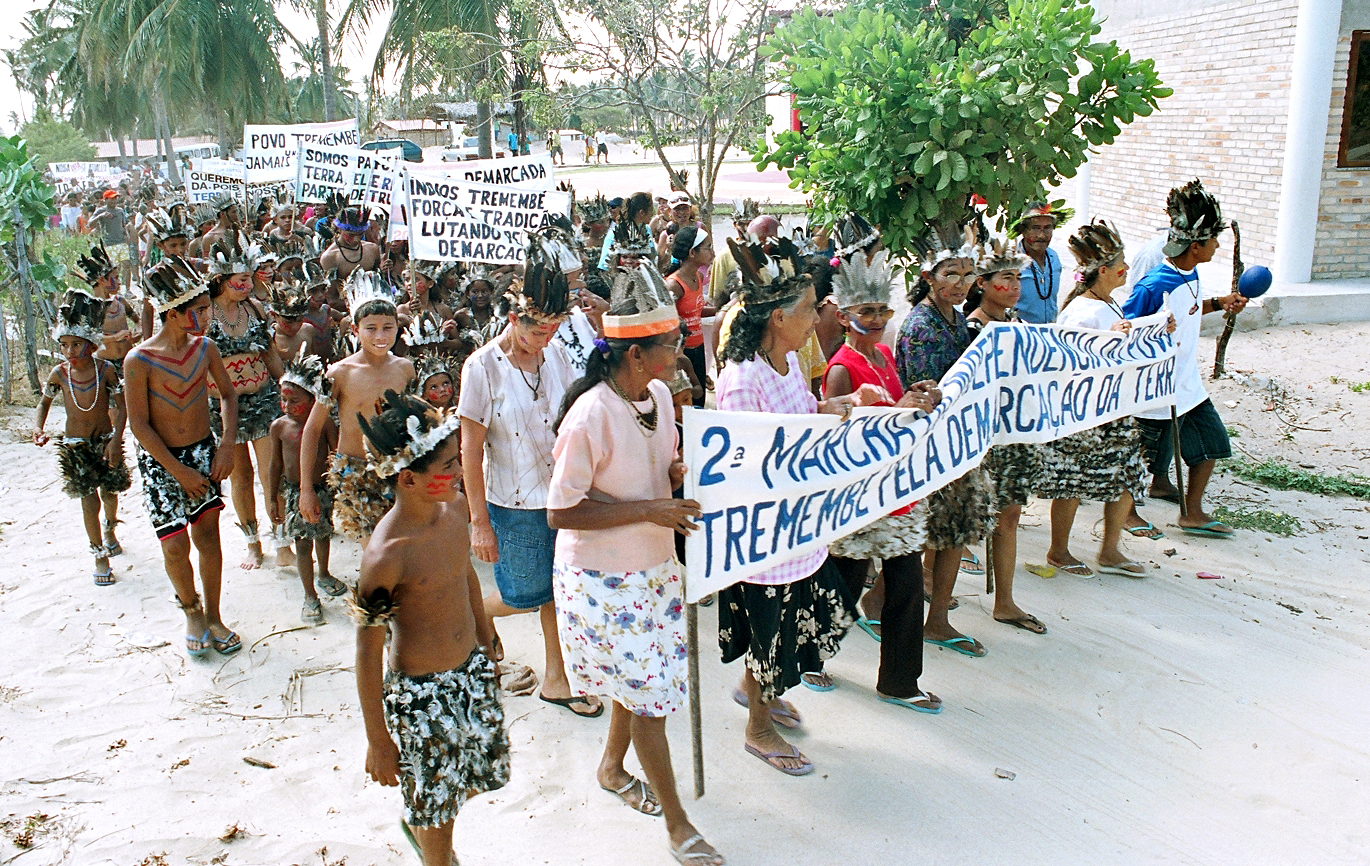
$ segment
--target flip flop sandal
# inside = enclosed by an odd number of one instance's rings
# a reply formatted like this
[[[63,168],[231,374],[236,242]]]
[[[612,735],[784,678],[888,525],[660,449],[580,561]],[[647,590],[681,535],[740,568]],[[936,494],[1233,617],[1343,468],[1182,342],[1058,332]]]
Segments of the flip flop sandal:
[[[1148,538],[1153,540],[1165,538],[1165,533],[1148,521],[1148,522],[1140,526],[1126,527],[1126,531],[1136,537]]]
[[[716,595],[711,593],[703,598],[697,603],[698,607],[710,607],[715,603]]]
[[[878,643],[882,640],[881,633],[875,630],[881,624],[879,620],[870,620],[863,616],[858,619],[856,624],[861,630],[865,632]]]
[[[670,847],[670,851],[676,861],[687,866],[692,866],[696,863],[711,863],[716,859],[721,864],[727,863],[722,856],[716,853],[698,852],[689,852],[690,849],[701,842],[705,841],[701,834],[694,834],[678,847]]]
[[[801,683],[806,687],[817,692],[828,692],[833,690],[837,687],[826,674],[822,672],[806,672],[801,675]],[[819,677],[827,678],[827,683],[823,685],[823,681]],[[816,683],[811,677],[818,680]]]
[[[966,555],[961,558],[959,570],[964,573],[972,575],[983,575],[985,570],[983,565],[979,560],[975,553],[968,551]]]
[[[789,729],[798,729],[802,723],[802,718],[797,709],[787,702],[781,700],[770,711],[770,716],[773,722]],[[735,689],[733,697],[735,703],[744,708],[749,708],[749,701],[747,695],[740,689]]]
[[[934,696],[921,691],[917,695],[907,698],[901,698],[879,695],[879,701],[892,704],[910,709],[916,712],[927,714],[939,714],[942,710],[942,702]],[[918,706],[919,701],[931,703],[935,701],[933,706]]]
[[[1142,578],[1146,576],[1146,571],[1144,566],[1134,561],[1125,561],[1114,565],[1105,565],[1101,563],[1097,564],[1097,570],[1099,573],[1117,575],[1134,578]],[[1128,567],[1135,567],[1136,571]]]
[[[316,583],[317,587],[322,590],[331,597],[337,597],[343,595],[348,589],[347,584],[331,575],[327,575],[318,579]]]
[[[1028,614],[1021,617],[1010,619],[1004,619],[994,618],[996,622],[1004,623],[1035,634],[1047,634],[1047,627],[1038,619],[1032,615]]]
[[[977,654],[974,650],[977,644],[975,639],[963,636],[946,640],[924,639],[925,643],[934,645],[974,658],[980,658],[987,654],[987,648],[980,647],[981,651]]]
[[[801,759],[801,755],[797,747],[791,745],[789,751],[771,752],[763,752],[753,746],[744,744],[745,750],[778,771],[790,776],[803,776],[812,773],[814,769],[813,763],[804,759],[804,763],[798,768],[785,768],[774,763],[774,758],[788,758]]]
[[[195,636],[187,634],[185,638],[187,644],[186,648],[188,655],[196,659],[202,659],[206,657],[210,649],[211,637],[211,633],[207,628],[202,637],[196,638]],[[196,649],[191,647],[192,642],[201,644],[200,648]]]
[[[539,692],[539,698],[544,702],[565,708],[576,716],[589,719],[597,718],[604,713],[604,705],[602,700],[593,712],[579,712],[572,708],[572,704],[588,704],[588,698],[584,696],[573,696],[566,698],[549,698]]]
[[[1215,538],[1232,538],[1236,534],[1230,529],[1225,532],[1214,529],[1217,526],[1226,526],[1219,521],[1214,520],[1197,527],[1189,527],[1181,526],[1180,528],[1183,533],[1199,536]]]
[[[659,816],[663,814],[663,808],[655,799],[649,787],[640,778],[632,777],[629,782],[619,789],[613,789],[601,785],[602,789],[618,796],[633,810],[649,816]],[[641,787],[641,798],[638,805],[634,806],[625,795],[637,786]]]
[[[321,625],[324,621],[324,615],[320,600],[317,598],[307,599],[302,604],[301,617],[302,622],[311,625]]]
[[[115,585],[116,581],[110,568],[102,572],[97,571],[93,573],[93,578],[95,586],[110,586]]]
[[[1094,572],[1083,562],[1066,565],[1054,562],[1048,559],[1046,563],[1065,573],[1084,578],[1090,578],[1094,576]]]
[[[231,655],[236,653],[241,650],[242,646],[240,638],[235,632],[230,631],[229,635],[225,638],[221,639],[210,636],[210,640],[215,650],[222,655]]]

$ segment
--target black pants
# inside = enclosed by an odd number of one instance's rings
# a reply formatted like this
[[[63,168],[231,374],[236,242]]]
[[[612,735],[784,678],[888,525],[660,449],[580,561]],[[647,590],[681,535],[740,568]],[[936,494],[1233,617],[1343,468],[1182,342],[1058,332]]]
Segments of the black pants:
[[[881,647],[877,689],[882,695],[909,699],[920,694],[918,681],[923,669],[924,593],[921,554],[913,553],[883,561],[885,596],[880,618]],[[863,591],[868,564],[866,560],[855,560],[830,556],[842,576],[853,598],[859,599]]]
[[[690,361],[696,376],[701,385],[705,382],[707,370],[706,365],[706,348],[702,345],[697,347],[687,347],[682,350],[684,355]],[[705,396],[701,396],[696,400],[692,400],[692,405],[697,408],[705,408]]]

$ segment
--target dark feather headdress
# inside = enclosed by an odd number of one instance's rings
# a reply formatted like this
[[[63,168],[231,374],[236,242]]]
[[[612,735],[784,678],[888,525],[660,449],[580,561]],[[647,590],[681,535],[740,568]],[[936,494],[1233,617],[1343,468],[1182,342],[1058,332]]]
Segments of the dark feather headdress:
[[[176,237],[190,238],[193,233],[190,226],[185,223],[183,208],[173,206],[173,210],[160,209],[147,213],[146,220],[152,228],[154,241],[160,243]]]
[[[146,271],[143,281],[143,288],[156,313],[160,314],[180,306],[209,290],[208,285],[187,261],[178,257],[167,257]]]
[[[102,243],[91,247],[89,256],[82,255],[78,257],[77,264],[83,272],[82,279],[92,286],[114,270],[115,267]]]
[[[1077,262],[1077,271],[1086,276],[1106,266],[1122,259],[1124,255],[1124,244],[1114,227],[1102,219],[1097,219],[1080,227],[1068,240],[1068,245]]]
[[[270,300],[271,308],[280,316],[286,318],[300,318],[308,312],[309,306],[308,284],[291,278],[287,278],[274,285],[270,290]]]
[[[880,232],[861,216],[850,211],[847,215],[838,220],[833,228],[837,246],[836,257],[848,261],[856,252],[867,252],[880,240]]]
[[[333,219],[333,224],[338,230],[356,233],[365,233],[371,224],[371,215],[369,209],[359,206],[349,206],[341,209]]]
[[[742,244],[729,237],[728,244],[741,275],[740,299],[749,307],[765,304],[785,304],[797,298],[811,279],[802,271],[802,262],[796,247],[788,238],[780,237],[773,245],[774,253],[769,253],[761,243]]]
[[[409,356],[415,367],[415,377],[411,382],[410,389],[413,394],[421,396],[424,388],[428,380],[437,375],[444,374],[449,376],[455,386],[459,379],[458,374],[454,372],[454,359],[450,356],[442,353],[430,352],[421,352]]]
[[[66,291],[59,308],[53,333],[53,339],[59,339],[64,336],[76,337],[100,346],[103,340],[103,328],[107,302],[78,289]]]
[[[732,220],[739,230],[743,230],[752,220],[761,215],[760,203],[748,198],[734,200]]]
[[[620,312],[616,314],[606,313],[602,319],[604,336],[608,338],[629,339],[645,338],[678,330],[680,326],[674,297],[655,265],[654,256],[643,258],[635,268],[616,265],[613,270],[610,297],[610,308]],[[624,314],[624,310],[635,310]]]
[[[213,210],[216,216],[221,213],[238,204],[238,202],[233,196],[226,194],[221,194],[211,199],[208,206]]]
[[[1198,178],[1183,186],[1170,191],[1167,201],[1167,209],[1171,227],[1163,251],[1166,256],[1181,256],[1192,243],[1202,243],[1215,238],[1228,227],[1223,219],[1220,205],[1216,198],[1207,192]]]
[[[521,286],[515,280],[506,296],[512,310],[520,316],[542,323],[560,322],[570,313],[570,294],[566,273],[581,266],[568,235],[562,227],[553,225],[531,235],[525,253],[525,271]]]
[[[356,413],[371,456],[368,466],[382,478],[390,478],[438,447],[459,430],[459,417],[454,410],[439,410],[417,397],[399,394],[389,388],[376,405],[376,413],[369,421],[360,413]]]
[[[206,253],[209,264],[209,273],[212,277],[230,275],[240,273],[249,273],[254,270],[248,256],[248,252],[243,245],[241,235],[236,227],[230,227],[223,237],[217,238],[210,246]]]
[[[1005,271],[1019,271],[1029,259],[1016,251],[1016,245],[1001,238],[989,238],[983,243],[975,245],[975,270],[978,275],[990,275]]]
[[[602,194],[592,198],[576,203],[583,223],[593,223],[608,220],[610,216],[610,209],[607,201]]]

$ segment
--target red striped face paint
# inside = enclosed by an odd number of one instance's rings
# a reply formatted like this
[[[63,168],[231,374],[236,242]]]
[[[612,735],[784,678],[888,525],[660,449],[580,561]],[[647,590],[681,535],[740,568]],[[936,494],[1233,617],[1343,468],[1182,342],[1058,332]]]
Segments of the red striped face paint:
[[[431,480],[426,485],[426,491],[431,495],[442,495],[452,490],[454,486],[452,481],[456,478],[455,474],[442,475],[436,474],[431,476]]]

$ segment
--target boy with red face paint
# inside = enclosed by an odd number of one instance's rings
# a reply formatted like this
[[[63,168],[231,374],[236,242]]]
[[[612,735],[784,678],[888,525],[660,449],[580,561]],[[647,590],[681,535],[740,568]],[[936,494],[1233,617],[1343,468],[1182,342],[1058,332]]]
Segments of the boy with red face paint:
[[[220,393],[223,430],[237,430],[237,398],[215,342],[203,336],[212,319],[207,284],[183,259],[167,259],[148,270],[143,284],[162,323],[155,334],[129,352],[125,364],[128,424],[142,448],[137,459],[148,515],[161,543],[165,566],[187,620],[186,645],[188,654],[199,659],[212,647],[225,656],[241,650],[241,639],[223,623],[219,609],[222,569],[219,517],[223,505],[218,484],[232,472],[233,448],[216,449],[210,427],[208,383],[212,380]],[[196,592],[194,571],[190,560],[191,542],[198,549],[204,598]]]
[[[470,795],[499,789],[509,781],[509,747],[493,654],[494,630],[483,610],[481,586],[470,564],[469,513],[460,488],[462,473],[458,415],[453,410],[438,410],[419,399],[387,390],[374,416],[353,415],[367,442],[370,469],[394,488],[395,506],[381,519],[363,552],[359,582],[350,602],[358,624],[355,672],[367,739],[366,771],[379,784],[402,787],[404,807],[403,827],[426,866],[453,864],[452,833],[455,816]]]
[[[60,308],[54,334],[66,359],[52,370],[39,403],[31,440],[40,447],[50,441],[43,428],[53,400],[61,394],[66,412],[65,430],[57,445],[64,492],[81,500],[85,526],[95,562],[94,582],[98,586],[109,586],[115,582],[108,558],[123,552],[114,533],[119,493],[128,489],[132,481],[122,451],[126,415],[121,380],[112,361],[94,357],[101,342],[107,302],[78,291],[69,291]],[[105,531],[102,539],[100,521],[102,503],[105,516]]]
[[[320,520],[314,523],[304,520],[300,512],[301,466],[300,454],[304,427],[316,401],[327,407],[331,404],[322,359],[308,354],[306,346],[301,346],[296,357],[287,364],[281,380],[281,407],[283,415],[272,422],[269,438],[270,458],[267,471],[266,499],[273,522],[282,524],[285,538],[294,540],[297,567],[305,595],[301,620],[312,625],[323,624],[323,611],[316,589],[314,569],[314,552],[318,555],[319,575],[316,585],[335,598],[346,591],[346,585],[328,572],[332,533],[332,493],[323,481],[315,480],[312,487],[321,509]],[[322,466],[338,443],[338,430],[331,418],[325,418],[316,447],[315,464]]]

